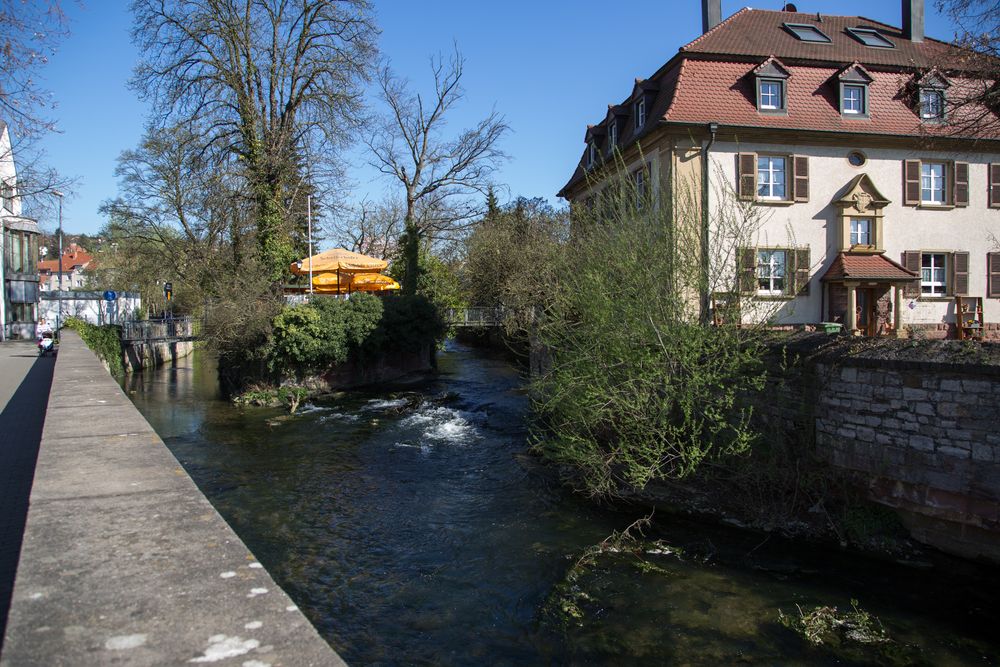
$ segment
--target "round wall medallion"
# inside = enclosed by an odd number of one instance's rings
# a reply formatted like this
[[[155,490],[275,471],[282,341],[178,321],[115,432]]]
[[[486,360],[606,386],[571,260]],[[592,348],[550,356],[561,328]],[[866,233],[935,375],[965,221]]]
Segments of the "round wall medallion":
[[[862,166],[866,163],[867,159],[865,155],[859,151],[853,151],[848,154],[847,158],[849,163],[853,166],[858,167]]]

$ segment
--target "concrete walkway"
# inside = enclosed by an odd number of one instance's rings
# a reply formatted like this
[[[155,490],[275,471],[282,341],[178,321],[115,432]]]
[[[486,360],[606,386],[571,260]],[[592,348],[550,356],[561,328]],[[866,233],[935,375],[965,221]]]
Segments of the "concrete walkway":
[[[39,358],[34,343],[29,341],[0,343],[0,639],[6,627],[9,608],[28,510],[29,499],[42,432],[55,358]]]
[[[162,665],[213,663],[246,667],[344,664],[204,497],[144,419],[75,334],[65,333],[55,369],[30,500],[30,505],[0,665]]]

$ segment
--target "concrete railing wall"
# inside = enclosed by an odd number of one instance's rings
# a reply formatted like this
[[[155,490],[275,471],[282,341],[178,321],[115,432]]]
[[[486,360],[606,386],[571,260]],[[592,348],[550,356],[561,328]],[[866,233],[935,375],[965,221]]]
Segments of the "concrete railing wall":
[[[73,331],[65,331],[58,354],[32,489],[28,516],[0,665],[171,665],[208,663],[252,665],[333,665],[344,664],[213,507],[89,349]]]

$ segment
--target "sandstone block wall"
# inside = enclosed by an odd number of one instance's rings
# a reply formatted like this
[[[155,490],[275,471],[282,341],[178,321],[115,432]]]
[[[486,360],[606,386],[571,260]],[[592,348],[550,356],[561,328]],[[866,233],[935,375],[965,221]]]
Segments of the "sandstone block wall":
[[[845,360],[840,363],[816,363],[815,376],[818,380],[814,423],[816,451],[836,467],[861,473],[867,478],[872,499],[897,509],[915,537],[950,552],[971,557],[986,557],[1000,561],[1000,376],[996,367],[967,365],[860,360]]]

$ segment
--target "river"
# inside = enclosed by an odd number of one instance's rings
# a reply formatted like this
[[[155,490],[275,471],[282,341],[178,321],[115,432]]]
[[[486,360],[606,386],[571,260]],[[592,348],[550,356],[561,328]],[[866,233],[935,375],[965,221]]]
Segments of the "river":
[[[584,551],[631,523],[640,513],[615,512],[584,502],[553,483],[545,470],[527,456],[526,398],[522,376],[503,357],[450,342],[439,358],[439,375],[423,384],[308,403],[293,417],[273,409],[237,408],[220,399],[212,360],[201,354],[126,379],[125,390],[208,498],[336,650],[351,664],[577,664],[780,665],[895,664],[958,665],[1000,664],[1000,573],[995,569],[938,556],[914,567],[734,529],[660,516],[646,534],[661,541],[639,551],[600,554],[570,582],[565,579]],[[850,610],[852,598],[880,619],[893,644],[843,645],[839,651],[814,646],[779,624],[779,609],[796,617],[822,604]]]

